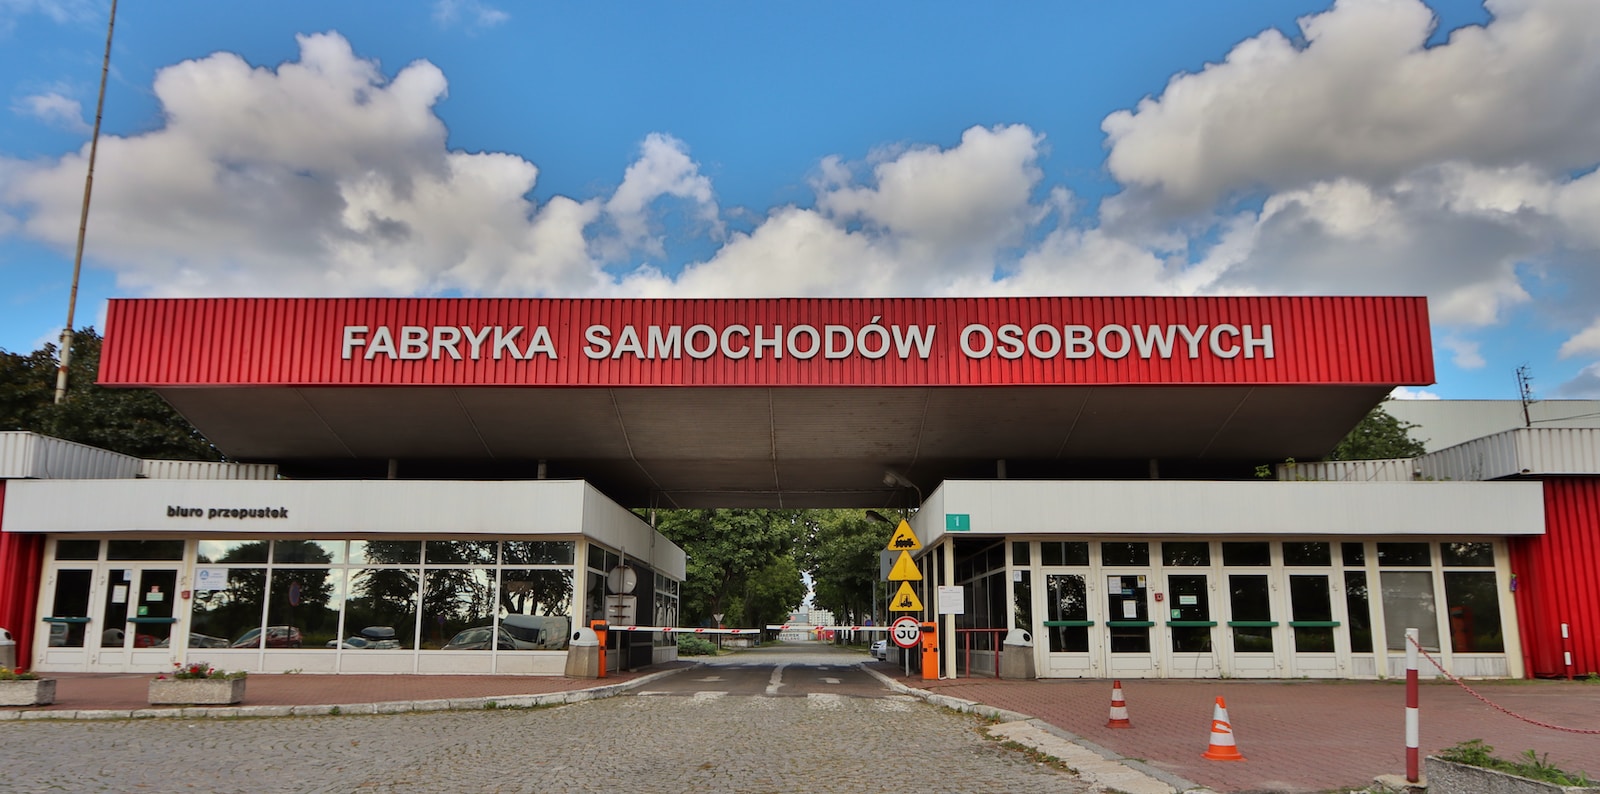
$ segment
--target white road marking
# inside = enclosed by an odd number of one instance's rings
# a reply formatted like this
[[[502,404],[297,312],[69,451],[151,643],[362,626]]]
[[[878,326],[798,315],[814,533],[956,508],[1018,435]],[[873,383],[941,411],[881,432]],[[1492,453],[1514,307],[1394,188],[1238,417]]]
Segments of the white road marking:
[[[821,679],[824,683],[831,684],[837,684],[841,683],[841,680],[837,678],[828,677],[824,677]]]
[[[710,676],[701,678],[695,680],[702,682],[719,682],[724,679],[720,676]]]
[[[766,696],[774,696],[778,694],[778,689],[783,686],[782,679],[783,670],[787,667],[786,663],[779,664],[774,668],[765,691]]]

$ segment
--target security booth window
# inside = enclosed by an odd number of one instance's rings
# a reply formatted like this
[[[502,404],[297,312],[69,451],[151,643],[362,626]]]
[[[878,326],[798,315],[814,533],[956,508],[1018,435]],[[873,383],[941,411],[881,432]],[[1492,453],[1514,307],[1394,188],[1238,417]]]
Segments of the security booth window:
[[[1432,565],[1431,544],[1424,542],[1380,542],[1376,544],[1380,572],[1381,601],[1384,614],[1386,649],[1403,653],[1407,648],[1405,633],[1409,627],[1419,630],[1419,642],[1424,650],[1438,651],[1440,647]],[[1396,568],[1414,568],[1420,570],[1388,570]]]
[[[1504,640],[1501,627],[1497,580],[1494,570],[1494,546],[1489,542],[1440,543],[1441,562],[1444,567],[1443,578],[1452,651],[1460,653],[1504,653]],[[1464,570],[1478,567],[1483,570]]]
[[[1062,542],[1046,541],[1040,543],[1041,559],[1041,564],[1045,566],[1088,566],[1090,562],[1089,557],[1089,542]]]

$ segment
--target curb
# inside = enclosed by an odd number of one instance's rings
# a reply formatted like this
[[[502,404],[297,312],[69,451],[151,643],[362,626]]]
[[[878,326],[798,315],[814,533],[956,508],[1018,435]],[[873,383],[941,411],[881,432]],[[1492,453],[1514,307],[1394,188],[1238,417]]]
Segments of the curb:
[[[692,665],[657,672],[620,683],[551,693],[348,704],[239,706],[219,707],[186,707],[170,709],[132,709],[32,710],[10,709],[0,710],[0,721],[55,720],[92,720],[232,718],[268,718],[272,717],[394,714],[415,712],[520,709],[562,705],[612,697],[660,679],[699,666]]]
[[[1032,716],[907,686],[864,664],[860,667],[893,691],[917,697],[931,704],[999,721],[1004,724],[1022,723],[1046,734],[1076,746],[1105,760],[1119,764],[1133,774],[1147,778],[1152,785],[1164,787],[1180,794],[1212,794],[1210,789],[1140,761],[1130,759]],[[1048,753],[1048,749],[1036,740],[1015,739],[1037,751]]]

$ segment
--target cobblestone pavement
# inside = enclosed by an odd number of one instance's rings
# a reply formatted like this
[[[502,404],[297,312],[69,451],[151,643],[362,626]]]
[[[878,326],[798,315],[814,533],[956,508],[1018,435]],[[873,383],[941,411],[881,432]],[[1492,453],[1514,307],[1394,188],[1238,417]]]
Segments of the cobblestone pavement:
[[[887,694],[869,699],[817,693],[806,697],[733,696],[709,691],[693,697],[623,696],[546,709],[219,720],[16,721],[0,724],[0,792],[617,792],[848,792],[902,790],[932,785],[941,792],[1084,792],[1090,789],[1072,775],[1038,763],[982,735],[977,718],[930,706],[913,697]]]

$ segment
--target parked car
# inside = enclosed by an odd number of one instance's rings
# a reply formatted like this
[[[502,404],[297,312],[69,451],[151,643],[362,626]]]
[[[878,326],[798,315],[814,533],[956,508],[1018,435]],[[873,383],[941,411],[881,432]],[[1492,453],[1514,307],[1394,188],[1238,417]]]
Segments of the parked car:
[[[873,642],[870,647],[870,651],[873,658],[882,661],[887,661],[887,655],[888,639],[881,639]]]
[[[571,624],[567,616],[559,616],[508,614],[500,619],[501,630],[511,636],[517,649],[526,650],[560,650],[566,647]]]
[[[460,632],[443,646],[443,650],[489,650],[493,640],[493,648],[497,650],[516,650],[518,646],[515,639],[503,629],[497,631],[488,626],[483,626],[466,629]]]
[[[233,644],[225,638],[195,633],[190,633],[188,643],[189,649],[212,648],[228,648]],[[170,638],[165,638],[157,642],[155,647],[170,647]]]
[[[269,648],[299,648],[302,644],[302,636],[299,628],[290,626],[269,626],[266,630],[265,646]],[[262,631],[259,627],[248,631],[232,643],[232,648],[249,648],[260,647]]]
[[[343,640],[331,640],[326,643],[326,647],[331,648],[385,650],[398,649],[402,647],[396,636],[396,632],[392,627],[384,626],[369,626],[362,629],[358,634],[347,637]]]

